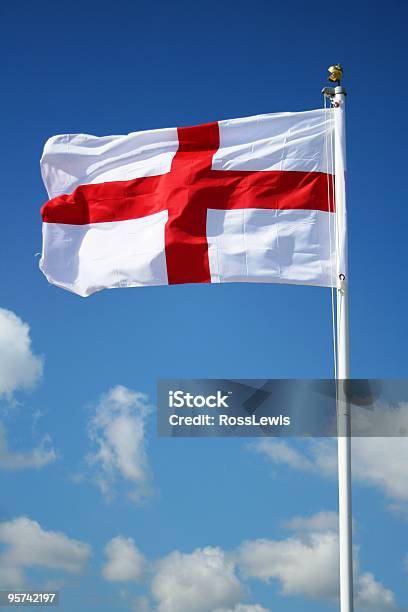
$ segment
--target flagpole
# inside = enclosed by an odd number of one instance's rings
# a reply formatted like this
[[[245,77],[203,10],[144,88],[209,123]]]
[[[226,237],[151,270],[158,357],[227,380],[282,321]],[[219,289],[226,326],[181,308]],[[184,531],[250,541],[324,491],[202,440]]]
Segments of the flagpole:
[[[340,612],[353,612],[353,565],[352,530],[352,490],[351,467],[351,420],[350,405],[347,399],[345,382],[349,377],[349,316],[348,293],[347,222],[345,174],[346,170],[346,143],[345,120],[346,90],[340,85],[343,72],[340,64],[329,68],[330,75],[329,80],[338,84],[331,92],[331,99],[334,117],[334,155],[336,223],[337,269],[337,380],[338,458],[339,516],[340,592]]]

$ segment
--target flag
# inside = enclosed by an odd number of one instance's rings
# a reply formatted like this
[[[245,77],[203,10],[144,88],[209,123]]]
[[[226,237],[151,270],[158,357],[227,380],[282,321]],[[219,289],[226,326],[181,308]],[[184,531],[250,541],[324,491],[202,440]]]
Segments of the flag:
[[[335,260],[333,179],[327,153],[332,127],[325,109],[304,112],[268,114],[189,127],[158,129],[121,135],[100,137],[83,134],[56,135],[46,142],[41,162],[42,175],[50,200],[42,207],[43,247],[40,268],[50,282],[85,297],[104,288],[131,287],[188,283],[265,282],[328,286],[335,285]]]

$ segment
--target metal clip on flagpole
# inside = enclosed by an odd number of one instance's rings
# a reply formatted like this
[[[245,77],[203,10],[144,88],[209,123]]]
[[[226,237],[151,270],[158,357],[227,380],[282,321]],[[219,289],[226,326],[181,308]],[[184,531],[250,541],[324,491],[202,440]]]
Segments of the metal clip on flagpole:
[[[348,297],[347,228],[346,193],[345,185],[346,157],[345,114],[345,89],[340,85],[343,74],[342,65],[336,64],[329,68],[329,80],[338,85],[323,89],[322,93],[330,99],[334,115],[334,152],[337,260],[337,407],[338,433],[338,470],[339,492],[339,541],[340,563],[340,612],[353,612],[353,561],[352,538],[352,498],[351,475],[351,419],[350,406],[347,396],[346,382],[349,377],[349,320]]]

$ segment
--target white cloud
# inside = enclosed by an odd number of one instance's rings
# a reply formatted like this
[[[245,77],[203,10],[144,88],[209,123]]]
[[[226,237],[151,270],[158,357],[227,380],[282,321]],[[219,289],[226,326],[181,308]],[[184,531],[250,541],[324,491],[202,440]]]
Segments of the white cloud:
[[[218,608],[215,610],[212,608],[207,608],[205,612],[271,612],[270,610],[258,604],[244,604],[240,603],[231,608]],[[153,608],[151,607],[151,603],[146,595],[135,599],[134,605],[133,612],[153,612]],[[156,612],[158,610],[155,608]]]
[[[246,576],[257,578],[266,582],[273,578],[280,581],[282,589],[282,594],[303,596],[315,599],[334,599],[338,591],[338,539],[336,533],[329,532],[311,534],[307,539],[291,538],[279,541],[267,540],[260,540],[244,542],[240,551],[240,566]]]
[[[8,589],[18,588],[24,585],[25,580],[25,576],[23,572],[21,567],[11,566],[7,565],[7,560],[0,554],[0,583],[2,588],[10,588]]]
[[[109,560],[103,569],[104,578],[114,581],[139,580],[150,574],[150,595],[155,605],[145,595],[135,603],[137,611],[178,612],[183,609],[192,612],[271,612],[259,604],[242,603],[249,593],[246,580],[257,579],[267,583],[275,579],[280,586],[280,592],[284,597],[293,596],[333,603],[339,602],[339,561],[338,516],[335,512],[322,511],[308,517],[298,516],[282,523],[294,532],[292,536],[281,540],[261,539],[243,542],[238,549],[229,553],[218,547],[199,548],[190,553],[175,551],[155,562],[148,562],[136,547],[133,539],[120,536],[112,539],[104,549]],[[356,607],[361,612],[390,612],[398,610],[393,592],[388,589],[369,572],[360,571],[359,550],[354,547],[354,578]],[[406,562],[408,572],[408,556]]]
[[[337,458],[336,441],[332,439],[306,439],[297,442],[297,447],[288,442],[271,438],[264,438],[246,445],[249,449],[261,455],[268,461],[275,465],[285,465],[296,470],[319,473],[320,475],[329,476],[336,474],[337,470]]]
[[[383,437],[393,437],[403,435],[408,433],[408,403],[402,402],[395,405],[388,405],[381,401],[377,401],[369,410],[355,407],[352,408],[352,426],[354,435],[370,437],[370,433],[380,434]]]
[[[284,526],[290,529],[298,532],[305,531],[319,532],[322,531],[331,531],[336,532],[338,529],[338,513],[331,511],[323,511],[307,517],[297,516],[283,523]]]
[[[0,542],[6,546],[0,555],[0,576],[2,580],[2,588],[11,588],[23,586],[25,581],[24,568],[39,567],[60,570],[71,573],[79,573],[89,558],[91,553],[89,546],[83,542],[71,539],[62,533],[44,530],[37,522],[25,517],[20,517],[10,521],[0,522]]]
[[[146,452],[145,425],[146,418],[153,408],[148,403],[146,394],[133,391],[123,386],[116,386],[106,394],[102,396],[89,423],[88,431],[91,441],[97,449],[87,457],[89,464],[94,467],[96,482],[104,494],[109,497],[113,494],[116,481],[120,478],[132,485],[129,495],[135,502],[149,494],[149,467]]]
[[[365,573],[360,575],[359,576],[356,585],[356,591],[355,595],[359,608],[360,609],[369,612],[382,612],[385,610],[397,610],[394,594],[383,586],[380,582],[376,581],[372,573]]]
[[[149,570],[152,577],[150,585],[151,593],[158,606],[153,606],[148,597],[142,596],[133,601],[135,612],[148,612],[153,609],[157,612],[176,612],[187,609],[191,612],[270,612],[258,604],[235,603],[246,593],[236,574],[236,566],[232,556],[227,555],[222,549],[209,547],[196,550],[188,554],[175,551],[153,563],[149,563],[136,546],[133,539],[119,536],[109,541],[104,551],[108,559],[102,571],[104,578],[110,581],[126,581],[146,579]]]
[[[31,468],[36,469],[40,468],[56,460],[56,452],[50,445],[51,441],[49,436],[45,436],[39,445],[30,451],[21,452],[12,451],[9,447],[5,430],[4,425],[0,422],[0,468],[10,470],[27,469]]]
[[[265,608],[258,604],[237,604],[234,608],[224,609],[226,608],[216,610],[215,612],[270,612],[269,610]]]
[[[368,438],[355,436],[352,440],[352,465],[353,479],[363,484],[375,487],[382,491],[387,497],[398,502],[408,503],[408,488],[406,484],[408,477],[408,437],[383,438],[375,437]],[[274,464],[286,465],[291,468],[318,474],[325,477],[337,477],[337,445],[335,439],[316,439],[304,440],[297,448],[293,448],[290,443],[269,438],[261,441],[262,444],[256,442],[251,444],[250,448],[263,456]],[[397,504],[396,508],[401,512],[402,507]]]
[[[352,443],[352,462],[353,476],[363,483],[379,488],[387,497],[408,504],[408,438],[398,438],[355,438]]]
[[[140,579],[143,573],[145,564],[145,558],[137,548],[133,539],[124,537],[119,535],[109,541],[105,548],[105,554],[107,558],[107,563],[103,566],[102,573],[105,579],[109,581],[123,581],[136,580]]]
[[[28,324],[24,323],[19,317],[12,312],[8,310],[0,308],[0,395],[10,399],[15,391],[30,388],[41,378],[43,369],[43,359],[32,352]]]
[[[235,565],[232,559],[223,551],[219,548],[206,547],[202,549],[197,549],[188,555],[175,551],[157,562],[157,569],[151,584],[151,591],[154,598],[158,603],[157,608],[158,612],[179,612],[186,609],[190,612],[210,612],[225,608],[229,609],[237,604],[245,592],[235,572]]]
[[[310,517],[297,517],[285,523],[299,532],[292,537],[282,540],[259,540],[243,542],[238,553],[239,564],[245,576],[259,579],[265,582],[275,579],[280,582],[282,594],[286,596],[300,596],[312,599],[334,601],[338,599],[339,589],[339,550],[337,526],[334,521],[336,513],[320,512]],[[359,568],[358,549],[355,548],[355,578],[356,600],[359,609],[372,612],[396,609],[394,594],[387,589],[369,573],[361,573]]]
[[[313,463],[306,459],[304,455],[284,441],[277,440],[273,440],[270,438],[262,438],[262,439],[249,443],[248,448],[270,460],[271,462],[279,464],[284,464],[296,469],[308,471],[313,469]]]

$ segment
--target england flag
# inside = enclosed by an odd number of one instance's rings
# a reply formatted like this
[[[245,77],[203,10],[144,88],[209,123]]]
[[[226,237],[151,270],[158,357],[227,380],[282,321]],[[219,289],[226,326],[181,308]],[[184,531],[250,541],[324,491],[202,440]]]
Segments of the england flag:
[[[50,199],[42,206],[43,246],[40,268],[51,283],[85,297],[104,288],[134,287],[189,283],[252,282],[336,286],[335,210],[333,170],[327,152],[333,129],[329,108],[304,112],[267,114],[240,119],[227,120],[190,127],[160,129],[100,137],[83,134],[56,135],[47,141],[41,161],[42,176]]]

